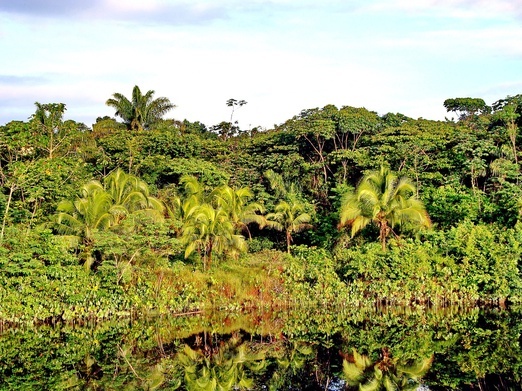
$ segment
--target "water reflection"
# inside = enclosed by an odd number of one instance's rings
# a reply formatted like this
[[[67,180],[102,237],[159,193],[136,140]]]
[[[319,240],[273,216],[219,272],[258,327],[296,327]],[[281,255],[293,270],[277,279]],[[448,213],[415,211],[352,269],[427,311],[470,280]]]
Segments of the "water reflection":
[[[194,349],[185,344],[175,357],[174,363],[180,366],[183,377],[183,382],[187,390],[217,390],[250,389],[254,386],[254,376],[264,370],[267,364],[264,350],[255,350],[236,335],[226,341],[222,341],[216,346],[207,345]],[[176,387],[181,386],[181,380],[177,379]]]
[[[92,325],[6,329],[0,336],[0,389],[107,390],[135,389],[226,390],[415,390],[421,383],[433,390],[455,389],[508,390],[522,389],[521,313],[504,311],[481,311],[477,309],[436,311],[404,309],[369,311],[336,312],[313,308],[302,308],[298,311],[255,313],[240,315],[216,313],[199,316],[107,323]]]
[[[346,385],[355,389],[366,390],[417,390],[421,384],[419,380],[427,373],[431,366],[433,359],[433,355],[429,357],[405,360],[400,357],[392,357],[388,348],[383,347],[379,359],[374,362],[367,355],[359,354],[355,348],[351,354],[344,355],[342,376],[346,381]]]

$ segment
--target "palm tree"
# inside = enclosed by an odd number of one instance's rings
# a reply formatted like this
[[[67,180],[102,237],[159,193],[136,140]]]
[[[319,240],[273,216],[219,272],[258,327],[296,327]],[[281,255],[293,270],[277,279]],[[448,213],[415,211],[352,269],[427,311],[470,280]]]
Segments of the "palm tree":
[[[292,233],[296,233],[312,227],[310,223],[312,219],[311,215],[306,211],[310,209],[300,198],[300,193],[295,183],[286,183],[281,175],[271,170],[265,171],[265,177],[269,180],[272,190],[274,190],[276,197],[283,198],[275,207],[275,212],[266,215],[266,225],[271,228],[281,231],[285,231],[286,235],[287,251],[289,254],[292,241]]]
[[[90,181],[81,188],[79,197],[74,200],[65,200],[59,203],[57,209],[56,222],[57,231],[63,234],[75,236],[86,245],[92,243],[94,231],[100,229],[106,229],[112,226],[115,221],[115,215],[112,210],[113,204],[112,198],[104,189],[100,182],[96,181]]]
[[[275,191],[275,197],[280,198],[285,198],[290,195],[291,196],[298,194],[300,191],[295,183],[289,183],[285,182],[283,178],[280,174],[276,173],[272,170],[267,170],[264,174],[267,179],[269,180],[271,189]]]
[[[150,215],[156,220],[160,220],[162,216],[163,206],[159,200],[150,196],[147,185],[137,177],[125,173],[118,169],[106,177],[103,185],[98,181],[93,180],[84,185],[80,190],[79,196],[74,200],[65,200],[59,203],[55,220],[57,232],[69,236],[79,243],[84,245],[85,266],[89,269],[94,261],[92,257],[92,250],[94,242],[94,232],[101,230],[106,230],[116,227],[128,216],[141,210]]]
[[[203,264],[205,271],[211,264],[213,254],[221,254],[228,253],[233,255],[246,250],[246,243],[243,236],[235,234],[235,229],[233,224],[225,210],[221,208],[215,208],[210,204],[206,203],[198,206],[191,214],[191,216],[183,227],[183,231],[181,240],[186,245],[185,258],[196,251],[202,253],[203,257]]]
[[[150,195],[149,188],[145,182],[134,175],[128,174],[118,168],[106,177],[104,181],[104,186],[105,190],[111,197],[113,204],[113,210],[118,216],[118,222],[122,220],[126,216],[140,210],[146,211],[157,220],[160,220],[164,209],[164,207],[160,200]]]
[[[260,203],[254,202],[249,203],[248,201],[253,197],[253,194],[249,188],[245,187],[236,190],[226,185],[216,189],[214,192],[215,199],[218,206],[224,209],[228,214],[237,232],[247,231],[249,239],[252,239],[251,234],[247,224],[254,223],[258,224],[262,228],[266,223],[266,219],[260,213],[264,213],[264,207]]]
[[[96,181],[90,181],[81,188],[79,197],[74,200],[64,200],[58,204],[56,217],[55,221],[57,230],[60,234],[65,235],[72,239],[75,244],[74,247],[81,243],[84,247],[81,256],[84,261],[84,265],[87,270],[91,268],[95,260],[92,254],[94,242],[94,233],[98,230],[103,230],[108,229],[115,224],[115,213],[111,196],[106,192],[100,182]]]
[[[137,85],[132,90],[132,96],[131,100],[127,99],[123,94],[119,93],[113,94],[113,98],[107,99],[106,105],[113,107],[116,111],[115,115],[121,117],[129,129],[134,130],[141,130],[146,129],[154,123],[161,119],[163,115],[175,107],[167,97],[162,97],[153,100],[154,90],[149,90],[144,96]]]
[[[287,252],[290,253],[290,248],[292,241],[292,234],[299,232],[312,227],[309,223],[312,218],[306,211],[305,204],[296,197],[288,197],[288,199],[281,201],[276,205],[274,213],[269,213],[266,217],[268,227],[281,231],[285,231],[287,247]]]
[[[374,171],[363,177],[356,190],[347,194],[342,203],[340,211],[340,227],[350,226],[352,237],[370,223],[375,224],[379,230],[379,238],[384,252],[386,248],[386,242],[389,235],[396,226],[416,229],[430,226],[431,222],[422,202],[417,198],[415,185],[406,177],[399,178],[397,174],[385,167],[381,167],[379,171]]]
[[[180,195],[176,190],[167,189],[164,195],[164,202],[166,209],[166,214],[173,223],[171,224],[179,236],[182,234],[183,228],[190,220],[192,216],[202,204],[206,203],[208,197],[205,195],[203,186],[196,177],[188,175],[183,175],[180,180],[180,183],[184,185],[184,195]]]
[[[184,188],[184,195],[180,196],[176,194],[169,196],[166,203],[168,217],[174,221],[173,226],[177,227],[182,241],[186,246],[185,258],[196,252],[202,254],[204,269],[207,269],[210,265],[214,254],[229,254],[235,256],[239,253],[246,250],[246,243],[241,231],[246,231],[249,235],[248,224],[257,223],[262,227],[265,222],[264,217],[257,213],[265,210],[261,204],[247,201],[254,195],[247,187],[236,190],[227,185],[220,186],[210,192],[206,191],[204,186],[196,177],[185,175],[180,181]]]

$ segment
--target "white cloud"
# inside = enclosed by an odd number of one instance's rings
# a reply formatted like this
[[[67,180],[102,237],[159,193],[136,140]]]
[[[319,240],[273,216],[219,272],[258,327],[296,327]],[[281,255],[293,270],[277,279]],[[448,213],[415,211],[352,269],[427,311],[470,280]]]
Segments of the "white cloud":
[[[105,4],[103,6],[104,10],[109,10],[113,12],[156,12],[163,8],[163,3],[156,0],[149,0],[145,1],[137,0],[127,0],[123,1],[119,0],[105,0]]]
[[[396,12],[403,11],[413,13],[420,13],[424,14],[442,16],[446,18],[480,19],[503,18],[509,19],[522,16],[522,0],[418,0],[381,0],[368,3],[362,9],[380,12],[387,12],[391,11]]]

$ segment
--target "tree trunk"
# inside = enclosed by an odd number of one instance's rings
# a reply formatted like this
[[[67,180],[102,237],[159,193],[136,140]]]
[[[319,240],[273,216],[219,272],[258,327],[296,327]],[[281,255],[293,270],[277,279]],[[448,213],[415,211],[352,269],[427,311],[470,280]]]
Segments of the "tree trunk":
[[[205,251],[204,262],[204,271],[208,270],[210,268],[212,260],[212,252],[213,244],[214,243],[210,242]]]
[[[4,243],[3,242],[4,235],[6,223],[10,206],[10,204],[12,199],[12,195],[16,186],[16,185],[13,184],[10,188],[10,190],[6,206],[5,208],[3,220],[2,227],[0,234],[0,244]]]
[[[290,248],[292,239],[291,236],[291,232],[292,231],[288,230],[286,232],[287,249],[287,253],[290,254]]]
[[[515,162],[518,166],[518,160],[516,144],[517,130],[517,126],[514,121],[513,119],[508,125],[508,133],[512,146],[514,157]]]
[[[53,157],[53,150],[54,152],[53,143],[54,131],[55,130],[51,129],[50,134],[49,152],[49,159],[52,159]]]
[[[379,222],[380,236],[380,240],[383,252],[384,251],[386,251],[386,240],[389,233],[389,228],[386,220],[380,220]]]

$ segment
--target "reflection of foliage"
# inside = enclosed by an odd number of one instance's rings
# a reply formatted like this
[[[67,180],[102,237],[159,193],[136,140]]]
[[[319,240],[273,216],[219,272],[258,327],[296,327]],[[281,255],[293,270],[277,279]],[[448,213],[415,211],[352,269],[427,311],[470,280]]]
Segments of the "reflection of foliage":
[[[301,374],[307,363],[309,361],[315,357],[315,352],[309,343],[293,341],[288,348],[282,349],[275,352],[276,362],[276,368],[268,384],[269,389],[272,390],[284,389],[284,386],[288,386],[295,382],[295,377]]]
[[[186,344],[177,357],[179,363],[183,368],[185,385],[187,390],[217,390],[248,389],[252,387],[254,380],[251,374],[262,371],[265,367],[264,353],[260,352],[255,352],[249,351],[247,345],[236,338],[232,338],[227,342],[223,342],[220,346],[213,349],[208,346],[204,349],[193,349]]]
[[[405,362],[400,359],[390,357],[389,349],[383,347],[380,359],[376,362],[372,362],[369,357],[358,353],[354,348],[353,353],[343,360],[343,375],[345,378],[348,386],[358,386],[359,390],[370,391],[384,390],[388,391],[395,390],[416,390],[419,385],[419,379],[426,374],[430,367],[434,356]]]
[[[242,317],[223,318],[219,315],[196,317],[163,318],[123,322],[98,323],[94,326],[42,326],[37,329],[5,329],[0,336],[0,390],[33,389],[84,389],[89,390],[150,389],[233,389],[229,382],[235,383],[236,389],[245,388],[272,390],[325,389],[329,381],[341,382],[330,375],[337,372],[351,388],[390,390],[390,384],[395,384],[396,389],[415,389],[422,374],[422,382],[432,389],[473,389],[479,384],[495,389],[521,389],[522,352],[518,343],[521,333],[520,314],[501,311],[482,313],[477,310],[467,312],[441,311],[371,312],[360,309],[333,316],[323,311],[308,312],[294,311],[290,316],[281,314],[280,320],[265,319],[272,325],[268,331],[259,329],[260,318],[249,319],[253,314]],[[285,329],[298,323],[308,324],[308,334],[304,331],[296,338],[281,333],[283,325]],[[248,338],[228,338],[237,329],[244,329]],[[318,338],[322,331],[332,343],[328,347]],[[198,342],[207,332],[206,344]],[[208,332],[213,329],[217,332],[209,337]],[[195,339],[197,344],[184,346]]]

